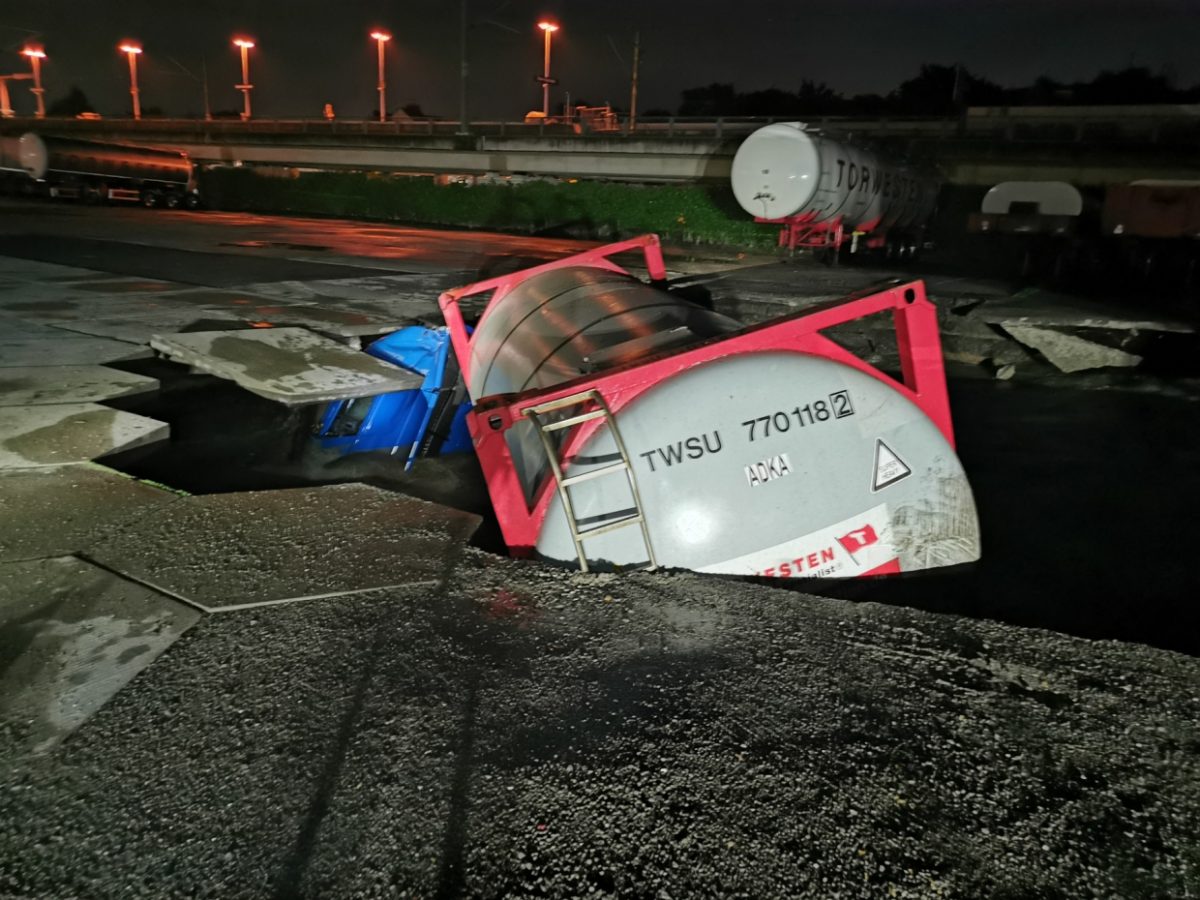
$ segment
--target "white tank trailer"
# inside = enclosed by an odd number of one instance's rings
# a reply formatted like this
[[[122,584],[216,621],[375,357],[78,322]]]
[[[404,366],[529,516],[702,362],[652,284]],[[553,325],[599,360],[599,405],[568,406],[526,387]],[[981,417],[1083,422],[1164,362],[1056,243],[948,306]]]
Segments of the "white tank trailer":
[[[756,130],[739,146],[732,164],[731,185],[739,205],[759,221],[783,224],[779,244],[794,247],[838,246],[847,239],[857,248],[857,236],[865,236],[868,247],[912,247],[935,209],[938,183],[911,168],[886,161],[873,152],[810,130],[802,122],[772,124]]]
[[[171,207],[186,205],[194,208],[198,203],[192,163],[183,151],[88,141],[28,133],[17,139],[16,158],[20,167],[28,177],[45,186],[52,196],[76,197],[95,202],[103,200],[133,200],[149,207],[160,205]]]
[[[651,564],[706,572],[775,577],[841,577],[909,571],[972,561],[979,556],[978,526],[971,490],[953,448],[935,313],[917,282],[748,327],[636,278],[611,263],[610,256],[636,248],[628,242],[448,293],[440,298],[474,406],[468,421],[505,539],[514,552],[582,566],[635,567]],[[820,328],[887,310],[903,321],[906,388],[820,336]],[[465,297],[493,294],[471,336],[457,306]],[[642,238],[649,272],[662,271],[656,244]]]
[[[1010,181],[994,185],[985,193],[979,212],[971,214],[968,220],[968,231],[974,233],[995,233],[1024,235],[1043,234],[1058,236],[1074,234],[1085,209],[1085,201],[1080,191],[1073,184],[1057,181]]]
[[[25,173],[19,157],[19,138],[10,136],[0,136],[0,171],[5,173],[16,172]]]

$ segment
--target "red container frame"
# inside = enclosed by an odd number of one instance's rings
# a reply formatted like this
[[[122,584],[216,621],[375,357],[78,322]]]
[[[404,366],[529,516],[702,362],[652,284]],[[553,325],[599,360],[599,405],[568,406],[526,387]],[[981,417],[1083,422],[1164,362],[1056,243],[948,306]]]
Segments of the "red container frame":
[[[779,351],[809,354],[842,363],[883,383],[919,407],[954,447],[954,440],[936,311],[919,280],[866,291],[703,341],[680,351],[668,351],[543,389],[477,398],[467,421],[504,538],[514,556],[532,554],[556,490],[553,478],[547,476],[529,501],[513,463],[505,434],[532,407],[589,390],[598,391],[614,416],[645,392],[685,370],[726,356]],[[571,266],[591,266],[629,274],[612,257],[639,250],[652,281],[665,281],[666,272],[658,236],[645,235],[443,293],[439,300],[464,377],[468,378],[472,339],[459,306],[462,299],[492,293],[480,319],[481,324],[506,294],[528,279],[546,271]],[[872,315],[892,312],[903,381],[898,381],[821,334],[822,330]],[[594,418],[571,429],[564,440],[561,453],[564,468],[604,422]]]

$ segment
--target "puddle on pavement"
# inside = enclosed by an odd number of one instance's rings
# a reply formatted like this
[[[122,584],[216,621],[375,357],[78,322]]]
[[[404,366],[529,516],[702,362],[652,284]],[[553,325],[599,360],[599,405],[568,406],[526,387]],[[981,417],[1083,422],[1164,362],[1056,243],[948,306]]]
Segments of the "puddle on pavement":
[[[302,251],[326,251],[330,249],[328,246],[312,244],[257,240],[245,240],[247,241],[223,242],[218,242],[217,246],[235,247],[255,249],[284,249]]]
[[[73,286],[78,290],[101,293],[130,293],[163,292],[177,290],[188,287],[177,283],[153,281],[110,281],[102,283],[81,283]]]

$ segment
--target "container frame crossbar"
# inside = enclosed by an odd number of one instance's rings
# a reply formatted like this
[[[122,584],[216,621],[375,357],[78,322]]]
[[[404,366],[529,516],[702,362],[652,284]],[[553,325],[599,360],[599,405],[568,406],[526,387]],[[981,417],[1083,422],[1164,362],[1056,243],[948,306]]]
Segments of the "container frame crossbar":
[[[927,299],[922,281],[893,282],[709,339],[680,350],[668,350],[552,386],[518,393],[476,397],[467,421],[504,539],[515,556],[532,556],[559,484],[550,474],[529,494],[519,475],[506,436],[510,428],[529,420],[528,412],[575,397],[589,391],[597,392],[614,423],[624,408],[662,382],[689,369],[728,356],[767,352],[794,352],[833,360],[874,378],[917,406],[934,423],[953,449],[954,439],[935,307]],[[530,277],[555,268],[590,265],[626,273],[611,257],[641,249],[652,281],[666,279],[658,238],[648,235],[602,247],[516,273],[443,293],[439,299],[469,389],[471,341],[459,304],[464,298],[492,293],[480,322],[506,294]],[[892,314],[903,379],[898,381],[822,334],[823,330],[883,312]],[[568,422],[554,456],[563,473],[605,421],[603,415]],[[637,510],[652,531],[653,510],[642,510]]]

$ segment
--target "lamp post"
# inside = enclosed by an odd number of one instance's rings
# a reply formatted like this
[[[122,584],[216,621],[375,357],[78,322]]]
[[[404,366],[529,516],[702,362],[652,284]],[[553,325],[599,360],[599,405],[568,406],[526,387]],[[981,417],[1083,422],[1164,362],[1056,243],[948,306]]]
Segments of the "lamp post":
[[[36,118],[45,118],[44,90],[41,83],[41,60],[46,58],[46,54],[41,47],[26,46],[21,53],[29,58],[31,66],[34,85],[30,90],[35,96],[37,105]]]
[[[134,120],[140,120],[141,114],[138,84],[137,79],[137,58],[143,51],[140,45],[127,41],[119,46],[119,50],[127,54],[130,74],[130,92],[132,100],[132,112]]]
[[[378,58],[378,81],[377,88],[379,96],[379,119],[381,123],[386,122],[387,118],[386,105],[385,58],[385,43],[391,39],[392,35],[381,30],[375,30],[369,35],[377,42]]]
[[[551,82],[550,73],[551,38],[553,32],[557,31],[559,26],[547,21],[538,22],[538,26],[544,33],[544,71],[541,80],[543,91],[543,117],[549,117],[549,90]]]
[[[233,44],[240,48],[242,68],[242,83],[234,86],[243,93],[244,107],[241,117],[244,122],[251,118],[251,104],[250,93],[253,87],[249,78],[248,50],[256,46],[253,40],[238,37],[233,40]]]

